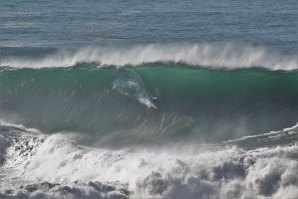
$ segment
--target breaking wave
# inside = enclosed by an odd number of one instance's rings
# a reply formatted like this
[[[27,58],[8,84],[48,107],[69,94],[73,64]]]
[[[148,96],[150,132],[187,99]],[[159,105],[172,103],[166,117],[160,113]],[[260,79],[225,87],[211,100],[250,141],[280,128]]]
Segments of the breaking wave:
[[[1,57],[0,78],[0,197],[9,198],[43,197],[48,198],[243,198],[297,198],[298,172],[298,125],[293,126],[298,120],[298,86],[297,56],[284,54],[264,47],[242,45],[229,43],[214,44],[156,44],[114,48],[110,47],[90,47],[77,50],[66,50],[40,56],[30,53],[34,57],[7,56]]]
[[[204,147],[199,148],[188,145],[176,145],[158,148],[127,147],[115,150],[110,149],[79,146],[74,139],[76,135],[66,135],[62,133],[58,133],[48,136],[44,136],[37,131],[24,128],[24,127],[1,123],[0,132],[1,143],[6,143],[6,149],[2,148],[1,155],[5,158],[0,169],[1,173],[0,196],[5,197],[45,197],[66,198],[73,197],[80,198],[84,197],[115,198],[208,198],[297,198],[298,174],[298,158],[297,154],[298,148],[297,143],[268,147],[261,147],[247,150],[240,147],[225,145],[219,147],[210,145],[208,150]],[[11,182],[14,178],[19,178],[18,182],[10,183],[4,182]],[[297,126],[290,130],[297,133]],[[258,142],[263,142],[261,137]],[[290,129],[286,129],[281,133]]]
[[[181,44],[153,44],[124,47],[88,47],[77,50],[61,50],[54,54],[45,56],[42,58],[22,58],[7,56],[9,57],[2,57],[1,66],[7,66],[17,68],[33,68],[56,67],[68,67],[73,66],[79,63],[95,63],[101,66],[113,65],[114,66],[120,67],[128,65],[132,66],[136,66],[148,63],[164,62],[165,63],[181,63],[193,66],[198,66],[210,68],[221,68],[232,69],[243,68],[260,67],[272,70],[293,70],[298,68],[297,55],[284,55],[271,49],[265,47],[227,43],[215,43],[191,44],[183,43]]]
[[[69,68],[18,69],[5,68],[0,71],[0,118],[6,121],[23,124],[29,127],[37,128],[47,133],[53,133],[61,130],[82,133],[86,139],[91,135],[96,135],[97,139],[90,139],[100,144],[115,145],[136,144],[146,142],[156,143],[173,142],[181,140],[195,142],[215,142],[228,140],[284,128],[296,124],[298,116],[298,87],[297,71],[286,72],[255,69],[229,70],[215,70],[192,68],[180,64],[159,64],[155,63],[134,68],[128,67],[117,69],[112,67],[106,68],[98,68],[88,64],[84,64]]]

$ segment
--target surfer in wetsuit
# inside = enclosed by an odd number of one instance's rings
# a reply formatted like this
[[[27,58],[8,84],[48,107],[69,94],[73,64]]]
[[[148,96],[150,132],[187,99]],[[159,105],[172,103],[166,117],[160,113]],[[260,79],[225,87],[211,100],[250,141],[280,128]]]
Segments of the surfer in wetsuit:
[[[154,108],[158,109],[157,106],[158,97],[156,96],[151,98],[153,99],[151,100],[154,105]]]

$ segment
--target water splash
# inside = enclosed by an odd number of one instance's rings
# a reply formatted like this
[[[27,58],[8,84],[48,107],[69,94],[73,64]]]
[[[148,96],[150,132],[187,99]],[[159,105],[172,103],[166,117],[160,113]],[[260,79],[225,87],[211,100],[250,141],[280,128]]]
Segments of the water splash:
[[[126,70],[122,70],[119,74],[117,78],[117,79],[114,80],[113,85],[113,89],[115,89],[121,94],[135,99],[149,108],[151,108],[158,109],[156,105],[155,106],[154,101],[157,97],[153,97],[146,88],[141,78],[134,72]]]

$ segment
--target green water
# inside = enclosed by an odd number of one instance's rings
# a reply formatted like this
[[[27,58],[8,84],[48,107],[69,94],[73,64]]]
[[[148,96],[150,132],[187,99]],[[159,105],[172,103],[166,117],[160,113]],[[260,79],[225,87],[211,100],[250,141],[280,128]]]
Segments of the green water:
[[[243,136],[267,132],[290,126],[296,123],[298,115],[298,71],[270,71],[258,69],[224,70],[214,70],[188,67],[184,65],[155,63],[137,67],[129,67],[118,69],[112,67],[98,68],[94,65],[81,64],[70,68],[28,69],[2,69],[0,73],[0,110],[2,119],[12,119],[30,126],[39,128],[49,133],[59,131],[77,132],[97,136],[97,141],[104,142],[110,142],[136,139],[140,142],[144,141],[169,140],[191,140],[197,142],[205,141],[214,142],[237,138]],[[139,101],[143,97],[156,105],[157,109],[149,108]],[[115,82],[120,82],[122,91],[114,87]],[[126,87],[132,83],[139,87]],[[155,96],[159,99],[155,102],[151,99]]]

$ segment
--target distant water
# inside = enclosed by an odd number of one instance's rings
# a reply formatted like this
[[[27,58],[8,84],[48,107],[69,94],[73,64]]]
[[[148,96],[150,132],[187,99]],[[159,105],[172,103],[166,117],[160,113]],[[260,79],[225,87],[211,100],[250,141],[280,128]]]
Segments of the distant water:
[[[297,1],[273,1],[269,0],[241,1],[151,1],[146,2],[124,1],[49,1],[17,0],[13,1],[0,1],[0,198],[46,197],[55,198],[261,198],[298,198],[298,150],[297,146],[298,130],[298,13]]]

